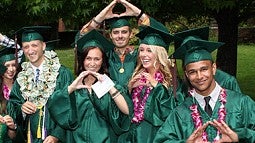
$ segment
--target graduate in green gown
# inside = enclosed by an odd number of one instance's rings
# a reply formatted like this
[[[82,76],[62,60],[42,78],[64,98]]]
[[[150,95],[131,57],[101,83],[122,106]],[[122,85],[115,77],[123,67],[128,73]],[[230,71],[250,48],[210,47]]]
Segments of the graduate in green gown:
[[[114,45],[100,34],[97,30],[92,30],[81,37],[81,38],[77,40],[78,60],[78,76],[68,88],[68,93],[75,93],[76,99],[76,104],[78,115],[78,120],[79,126],[75,131],[69,132],[70,140],[67,142],[82,143],[80,142],[107,143],[113,143],[117,141],[117,135],[127,131],[130,120],[128,115],[129,113],[128,101],[132,102],[126,94],[128,92],[119,85],[113,83],[111,79],[108,76],[108,65],[107,61],[106,52],[113,49]],[[108,82],[103,84],[99,87],[92,87],[101,81],[102,83],[106,81],[107,78]],[[104,91],[100,97],[98,91]]]
[[[139,52],[138,57],[139,57],[137,66],[128,85],[134,107],[130,109],[131,123],[129,131],[119,136],[118,142],[123,143],[151,143],[153,140],[156,133],[159,128],[164,122],[166,118],[170,112],[175,106],[173,94],[169,94],[169,91],[172,91],[172,83],[170,82],[172,78],[171,71],[170,73],[171,62],[168,58],[167,52],[171,41],[173,40],[173,36],[171,35],[163,24],[158,23],[158,26],[149,26],[145,28],[136,35],[140,38]]]
[[[82,28],[80,33],[83,34],[91,30],[92,29],[99,29],[105,19],[110,30],[109,35],[110,39],[111,37],[112,43],[116,46],[111,50],[110,50],[107,54],[109,61],[109,72],[111,79],[115,81],[118,84],[122,86],[127,86],[129,80],[133,72],[136,65],[137,57],[137,48],[129,43],[131,38],[132,38],[132,29],[127,17],[123,17],[115,13],[113,13],[113,9],[118,2],[116,1],[118,0],[114,0],[106,7],[95,17]]]
[[[111,79],[115,81],[119,84],[123,86],[127,86],[128,82],[129,81],[136,66],[137,62],[137,53],[138,55],[137,47],[130,45],[130,41],[132,37],[133,33],[132,32],[132,28],[128,20],[132,17],[136,18],[138,22],[138,26],[144,27],[156,24],[157,26],[158,22],[154,19],[147,15],[141,10],[127,1],[125,0],[113,0],[109,5],[104,8],[101,12],[90,21],[82,27],[81,32],[80,30],[81,35],[93,29],[97,29],[104,24],[102,23],[105,22],[110,31],[109,36],[112,42],[115,46],[115,48],[109,51],[107,54],[109,61],[109,71]],[[114,11],[114,9],[117,4],[121,4],[127,10],[124,12]],[[106,29],[101,29],[104,30]]]
[[[0,143],[9,143],[13,142],[10,140],[16,137],[16,135],[17,125],[14,123],[13,118],[8,115],[7,110],[7,103],[9,99],[11,89],[13,85],[17,71],[16,65],[15,50],[16,49],[3,48],[5,49],[1,49],[0,54],[0,85],[1,89],[0,96]]]
[[[177,107],[171,112],[166,121],[158,131],[154,141],[156,143],[167,142],[174,142],[172,143],[181,142],[191,143],[200,142],[246,142],[253,143],[255,140],[255,117],[255,102],[249,97],[238,92],[221,87],[215,80],[214,76],[216,72],[216,65],[213,61],[211,54],[215,49],[223,45],[223,43],[217,42],[210,42],[194,36],[187,36],[178,49],[174,52],[173,57],[178,59],[182,59],[184,63],[184,73],[190,85],[190,90],[185,94],[189,95],[181,105]]]
[[[70,120],[70,122],[64,121],[60,118],[64,115],[71,116],[62,112],[61,107],[67,104],[63,102],[55,102],[54,99],[60,97],[64,98],[68,102],[74,102],[75,105],[75,96],[65,96],[61,93],[68,93],[67,88],[73,80],[73,76],[70,70],[60,64],[59,59],[54,51],[45,51],[46,45],[42,36],[39,31],[48,29],[48,26],[38,26],[36,27],[24,27],[16,33],[22,33],[21,41],[22,43],[22,49],[25,55],[29,62],[22,63],[22,71],[18,75],[16,80],[13,86],[10,96],[10,103],[13,110],[14,111],[11,115],[14,119],[16,121],[22,120],[23,122],[19,125],[23,127],[26,132],[27,138],[27,143],[58,142],[66,142],[66,131],[62,128],[61,128],[59,123],[64,122],[70,125],[71,127],[77,125]]]
[[[181,44],[186,37],[190,36],[194,36],[198,37],[203,40],[208,40],[209,36],[209,27],[203,27],[201,28],[197,28],[180,32],[174,34],[175,38],[175,49],[177,49]],[[222,87],[242,93],[241,92],[241,90],[237,81],[235,77],[219,69],[217,69],[214,77],[218,84]],[[187,88],[186,86],[185,88]]]

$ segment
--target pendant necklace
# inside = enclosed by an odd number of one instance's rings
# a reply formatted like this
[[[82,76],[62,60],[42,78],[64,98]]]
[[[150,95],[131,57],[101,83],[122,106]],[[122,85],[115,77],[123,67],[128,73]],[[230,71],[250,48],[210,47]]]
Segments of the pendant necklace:
[[[119,73],[121,73],[121,74],[125,72],[124,66],[124,62],[126,53],[126,48],[124,52],[121,52],[121,50],[117,48],[115,48],[115,51],[118,55],[120,59],[121,63],[121,68],[119,69]]]
[[[121,64],[122,64],[120,70],[119,68],[119,73],[121,73],[121,74],[125,72],[124,66],[125,54],[126,53],[120,55],[122,56],[120,56]]]

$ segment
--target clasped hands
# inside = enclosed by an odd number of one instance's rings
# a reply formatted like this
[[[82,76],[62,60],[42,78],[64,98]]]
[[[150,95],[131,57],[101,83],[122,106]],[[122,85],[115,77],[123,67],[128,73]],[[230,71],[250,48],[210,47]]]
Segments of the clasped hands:
[[[96,18],[100,18],[99,19],[95,19],[100,22],[101,22],[105,20],[106,19],[114,18],[115,17],[132,16],[138,16],[140,14],[141,10],[127,1],[125,0],[113,0],[110,4],[101,11]],[[125,12],[119,14],[113,13],[113,9],[117,3],[121,3],[125,8],[126,9]]]
[[[89,75],[91,75],[95,77],[98,81],[102,81],[103,79],[103,75],[96,72],[90,71],[84,71],[82,72],[81,72],[79,76],[75,79],[69,87],[73,90],[72,91],[79,89],[86,88],[91,88],[88,84],[87,86],[84,82],[84,79]]]
[[[213,121],[209,121],[204,124],[195,130],[190,136],[187,140],[186,143],[211,143],[209,142],[204,142],[202,138],[203,134],[203,133],[206,129],[208,125],[211,125],[215,127],[221,134],[221,138],[220,136],[219,140],[212,142],[215,143],[233,142],[238,142],[238,135],[232,130],[230,128],[224,121],[220,121],[220,122],[214,119]]]
[[[125,0],[113,0],[110,4],[103,9],[95,18],[94,16],[94,21],[96,21],[98,23],[102,23],[104,20],[109,19],[116,17],[130,16],[134,16],[137,17],[141,12],[141,10],[127,1]],[[121,13],[117,13],[119,14],[113,12],[113,10],[117,3],[121,3],[125,8],[126,9],[125,12]],[[87,28],[90,23],[86,23],[88,24],[85,24],[81,30],[82,31],[86,31],[85,29]]]
[[[8,115],[2,116],[1,114],[0,116],[0,121],[2,124],[6,124],[9,129],[15,130],[16,127],[14,126],[16,126],[14,122],[12,117]]]
[[[139,74],[138,74],[132,78],[128,85],[130,92],[131,90],[132,89],[139,86],[155,87],[156,87],[156,86],[158,83],[157,79],[156,81],[155,79],[152,75],[144,71],[142,72]]]

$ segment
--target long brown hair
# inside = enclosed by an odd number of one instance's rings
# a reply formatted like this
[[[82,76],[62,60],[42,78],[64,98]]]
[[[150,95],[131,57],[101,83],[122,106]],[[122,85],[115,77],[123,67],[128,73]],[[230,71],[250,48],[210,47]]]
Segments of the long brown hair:
[[[3,85],[4,87],[3,79],[3,75],[0,75],[0,92],[1,90],[0,95],[0,114],[7,114],[6,106],[7,102],[7,101],[4,97],[3,89],[4,91]]]
[[[109,75],[108,70],[108,61],[107,57],[105,53],[101,48],[95,47],[87,47],[89,48],[85,48],[83,52],[84,53],[77,52],[78,66],[76,75],[78,76],[82,71],[85,71],[84,65],[83,63],[88,54],[90,50],[97,48],[102,52],[102,65],[98,72],[98,73],[102,74],[106,74]]]

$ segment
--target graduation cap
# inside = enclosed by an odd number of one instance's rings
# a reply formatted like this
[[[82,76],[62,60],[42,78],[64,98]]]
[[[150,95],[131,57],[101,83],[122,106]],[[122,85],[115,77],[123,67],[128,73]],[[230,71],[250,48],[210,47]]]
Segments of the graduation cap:
[[[15,55],[15,49],[13,48],[4,48],[0,50],[0,73],[1,75],[4,74],[4,73],[7,69],[4,65],[5,62],[13,60],[16,60]]]
[[[44,50],[49,51],[54,50],[55,46],[56,47],[58,41],[59,43],[60,39],[55,39],[57,40],[53,40],[45,42],[46,44],[46,49]]]
[[[181,44],[186,37],[191,36],[199,38],[203,40],[208,40],[209,36],[209,27],[203,27],[201,28],[197,28],[193,29],[180,32],[174,34],[175,38],[174,41],[174,45],[175,49],[179,48],[181,45]]]
[[[16,30],[15,35],[22,34],[21,38],[21,42],[29,42],[35,40],[45,41],[44,40],[44,39],[42,35],[41,34],[41,33],[50,29],[52,28],[49,26],[30,26],[28,27],[23,27],[17,31]]]
[[[101,48],[104,52],[107,52],[114,48],[114,45],[101,34],[96,30],[95,29],[87,33],[77,40],[77,50],[81,53],[83,52],[85,48],[92,47],[97,47]]]
[[[172,41],[174,40],[174,36],[170,34],[170,33],[166,27],[162,24],[158,22],[154,19],[152,17],[151,21],[150,26],[148,26],[144,28],[137,34],[135,35],[141,39],[140,44],[144,44],[153,45],[161,46],[163,47],[168,51],[169,46]]]
[[[186,65],[190,63],[206,60],[214,61],[213,60],[211,53],[213,51],[222,46],[225,43],[219,42],[215,42],[204,40],[201,39],[193,36],[187,36],[183,41],[180,47],[176,49],[176,50],[173,54],[173,58],[183,60],[185,66]]]
[[[119,28],[125,26],[129,26],[129,27],[131,26],[129,20],[133,17],[129,16],[125,16],[121,17],[116,17],[106,20],[107,26],[108,24],[111,31],[113,28]]]

